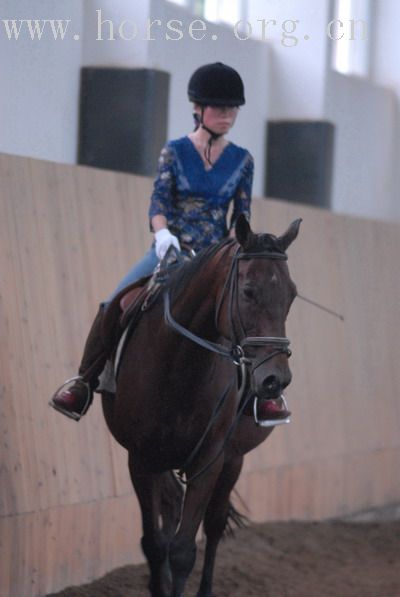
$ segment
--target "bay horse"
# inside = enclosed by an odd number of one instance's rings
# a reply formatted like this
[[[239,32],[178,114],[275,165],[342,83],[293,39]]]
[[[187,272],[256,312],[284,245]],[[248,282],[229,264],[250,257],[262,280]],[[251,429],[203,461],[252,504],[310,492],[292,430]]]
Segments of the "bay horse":
[[[212,578],[217,547],[231,512],[230,494],[239,476],[245,454],[264,441],[274,428],[256,425],[254,418],[244,413],[246,403],[256,395],[262,400],[275,401],[292,379],[287,360],[290,354],[285,331],[285,321],[297,290],[288,272],[286,250],[297,236],[301,220],[296,220],[281,237],[253,233],[245,217],[240,216],[235,226],[236,240],[225,240],[208,248],[171,275],[165,289],[164,300],[160,297],[150,311],[142,316],[126,344],[119,366],[115,396],[103,394],[102,401],[105,418],[112,435],[128,450],[130,476],[140,504],[143,532],[141,544],[150,569],[149,589],[152,597],[183,597],[186,581],[194,565],[196,554],[196,534],[203,521],[206,538],[206,550],[201,584],[196,597],[212,597]],[[171,472],[179,468],[186,476],[186,491]]]

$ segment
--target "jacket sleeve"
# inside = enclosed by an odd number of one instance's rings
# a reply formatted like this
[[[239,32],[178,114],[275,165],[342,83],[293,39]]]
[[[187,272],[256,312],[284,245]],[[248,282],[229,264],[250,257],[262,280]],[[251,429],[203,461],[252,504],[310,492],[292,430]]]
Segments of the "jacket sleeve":
[[[252,190],[254,167],[254,160],[250,153],[247,153],[246,159],[243,167],[243,171],[235,192],[233,199],[233,210],[230,223],[230,228],[234,227],[236,220],[240,214],[244,214],[250,222],[250,210]]]
[[[152,195],[151,197],[149,210],[150,228],[152,231],[151,222],[152,217],[156,215],[163,215],[168,219],[172,209],[172,201],[175,190],[175,168],[174,170],[175,157],[173,148],[167,144],[162,150],[159,157],[157,174],[154,182]]]

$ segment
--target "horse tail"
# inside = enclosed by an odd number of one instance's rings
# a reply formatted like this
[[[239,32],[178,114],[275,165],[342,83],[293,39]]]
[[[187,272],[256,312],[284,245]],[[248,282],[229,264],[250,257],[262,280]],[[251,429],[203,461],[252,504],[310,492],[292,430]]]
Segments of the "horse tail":
[[[244,528],[249,525],[250,522],[248,517],[237,510],[231,501],[229,501],[228,511],[225,526],[224,532],[224,536],[234,536],[236,528]],[[235,492],[247,512],[249,511],[247,506],[241,497],[235,489]]]

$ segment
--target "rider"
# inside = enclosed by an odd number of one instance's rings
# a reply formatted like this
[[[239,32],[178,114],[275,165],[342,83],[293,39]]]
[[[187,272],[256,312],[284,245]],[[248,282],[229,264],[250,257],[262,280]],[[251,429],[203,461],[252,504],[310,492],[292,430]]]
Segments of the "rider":
[[[90,402],[88,398],[88,385],[93,392],[98,384],[98,378],[110,353],[102,341],[101,329],[104,311],[111,300],[124,288],[143,277],[151,274],[172,244],[179,251],[181,243],[196,252],[234,233],[234,224],[239,214],[245,214],[249,220],[253,172],[253,158],[249,152],[224,138],[234,124],[240,107],[245,102],[243,81],[237,71],[220,62],[200,66],[191,76],[188,86],[188,96],[193,105],[194,131],[185,136],[167,143],[161,152],[149,210],[150,226],[154,234],[154,241],[149,251],[130,271],[107,301],[101,305],[87,339],[78,377],[72,386],[66,382],[51,399],[50,404],[60,412],[77,420],[86,412]],[[227,211],[232,202],[233,209],[228,230],[227,223]]]

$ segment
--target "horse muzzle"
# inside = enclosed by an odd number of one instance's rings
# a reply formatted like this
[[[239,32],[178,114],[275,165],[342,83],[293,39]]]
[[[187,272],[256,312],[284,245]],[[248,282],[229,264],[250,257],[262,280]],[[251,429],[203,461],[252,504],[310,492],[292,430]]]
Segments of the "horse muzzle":
[[[241,348],[253,350],[257,356],[251,356],[248,354],[244,357],[250,376],[251,391],[262,399],[276,399],[280,397],[286,387],[290,384],[292,377],[288,364],[288,358],[292,355],[289,346],[290,342],[288,338],[271,336],[269,337],[249,337],[244,339],[241,343]],[[259,348],[269,347],[263,355],[257,354]]]
[[[253,413],[256,424],[265,427],[269,427],[290,422],[290,413],[283,393],[285,388],[290,384],[292,377],[287,361],[287,354],[276,354],[272,359],[268,359],[263,365],[253,371],[251,383],[254,397],[253,408]]]

